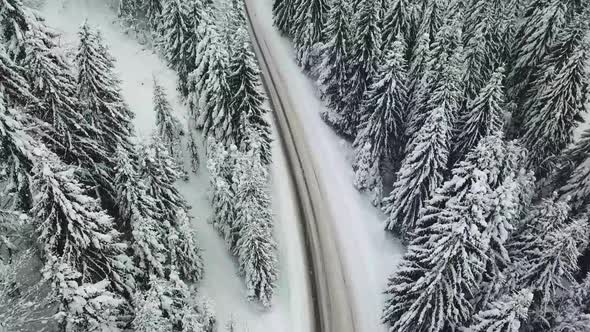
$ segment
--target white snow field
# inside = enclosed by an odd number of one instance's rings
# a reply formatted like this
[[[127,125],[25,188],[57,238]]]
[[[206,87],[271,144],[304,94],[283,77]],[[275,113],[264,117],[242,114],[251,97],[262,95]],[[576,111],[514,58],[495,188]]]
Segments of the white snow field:
[[[324,106],[317,96],[314,82],[305,76],[295,63],[293,50],[289,41],[281,36],[272,23],[272,0],[251,0],[250,4],[252,19],[264,26],[264,36],[258,36],[262,43],[267,45],[274,60],[278,65],[277,71],[283,77],[294,108],[299,114],[312,155],[321,175],[320,182],[327,196],[337,233],[338,245],[345,263],[345,272],[350,283],[351,291],[357,312],[357,327],[363,332],[375,332],[388,330],[381,322],[380,317],[385,298],[383,293],[388,277],[394,270],[405,250],[399,241],[385,232],[382,224],[385,217],[370,202],[368,197],[358,192],[353,186],[353,175],[350,156],[351,150],[350,145],[338,137],[321,119],[319,115]]]
[[[274,161],[272,169],[273,183],[272,187],[273,207],[275,215],[275,237],[279,246],[280,274],[272,309],[264,311],[246,300],[243,281],[237,274],[237,266],[234,259],[229,255],[224,243],[212,226],[207,221],[211,212],[208,196],[209,181],[201,144],[201,168],[197,175],[191,174],[188,182],[178,184],[181,191],[192,207],[191,213],[199,244],[203,250],[205,277],[199,286],[200,292],[211,299],[217,315],[219,331],[223,331],[228,321],[233,320],[236,324],[236,331],[260,332],[271,331],[305,332],[310,330],[311,322],[308,306],[310,299],[308,275],[305,265],[303,242],[300,226],[296,217],[293,192],[287,169],[287,163],[279,141],[275,141],[273,148]],[[47,0],[41,11],[48,24],[62,33],[64,44],[75,48],[78,28],[87,19],[91,25],[99,27],[116,61],[116,69],[121,80],[124,98],[136,115],[135,122],[136,131],[140,139],[149,137],[155,126],[152,98],[152,77],[156,76],[166,91],[178,117],[186,122],[187,109],[180,101],[175,89],[175,73],[167,67],[160,57],[123,32],[122,28],[116,23],[116,15],[108,6],[105,0]]]

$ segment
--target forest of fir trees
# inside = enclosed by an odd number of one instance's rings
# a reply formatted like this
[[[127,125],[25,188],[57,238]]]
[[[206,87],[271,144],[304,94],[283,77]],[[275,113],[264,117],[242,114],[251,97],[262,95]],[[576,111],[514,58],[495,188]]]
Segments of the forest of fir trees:
[[[273,218],[271,208],[269,168],[272,160],[270,123],[259,70],[248,33],[242,3],[237,0],[228,0],[215,3],[208,0],[120,0],[118,12],[124,26],[136,31],[141,38],[150,41],[177,74],[177,89],[189,109],[188,152],[192,170],[197,170],[200,164],[198,155],[199,145],[195,138],[195,133],[200,133],[205,144],[206,166],[210,176],[211,190],[210,194],[213,213],[210,221],[223,239],[228,250],[237,260],[238,272],[244,279],[248,298],[264,307],[271,305],[278,272],[277,247],[273,234]],[[168,153],[182,160],[182,151],[174,151],[173,143]],[[174,127],[173,120],[169,126]],[[169,131],[166,126],[162,130]]]
[[[156,128],[149,141],[141,142],[134,136],[133,113],[123,99],[113,57],[99,30],[85,22],[79,29],[75,49],[67,49],[59,43],[60,35],[45,24],[41,16],[18,0],[0,2],[0,307],[0,328],[10,331],[165,331],[214,331],[216,323],[211,305],[197,290],[204,273],[203,259],[191,223],[190,207],[174,184],[199,169],[199,143],[194,129],[199,129],[207,140],[207,167],[211,170],[215,225],[238,260],[239,270],[245,279],[249,298],[266,306],[270,305],[277,274],[276,247],[272,235],[272,220],[268,191],[268,166],[270,162],[270,131],[258,73],[241,12],[234,6],[227,21],[233,25],[218,27],[212,23],[220,11],[205,1],[121,2],[122,16],[132,13],[135,20],[150,28],[158,49],[178,73],[178,88],[192,112],[188,129],[175,117],[167,93],[154,77],[153,111],[156,116]],[[230,36],[230,28],[239,31]],[[178,20],[167,19],[176,15]]]
[[[588,115],[590,50],[590,2],[579,0],[273,0],[274,26],[294,43],[296,61],[315,82],[327,108],[320,116],[339,134],[350,142],[354,151],[352,162],[355,187],[368,193],[371,201],[387,215],[383,227],[407,244],[407,250],[384,290],[387,296],[381,316],[392,332],[440,332],[444,331],[505,332],[531,331],[590,332],[590,264],[588,207],[590,202],[590,129],[579,136],[576,129]]]

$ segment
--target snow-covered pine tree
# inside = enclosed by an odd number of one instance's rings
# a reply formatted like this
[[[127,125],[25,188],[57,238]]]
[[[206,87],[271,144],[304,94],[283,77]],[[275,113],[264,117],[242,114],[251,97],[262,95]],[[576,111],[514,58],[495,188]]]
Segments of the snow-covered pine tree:
[[[461,44],[461,21],[458,14],[454,13],[448,16],[438,32],[432,45],[427,55],[427,61],[418,88],[415,92],[407,121],[406,134],[409,139],[408,149],[412,149],[412,138],[419,131],[430,111],[437,107],[443,107],[447,113],[449,119],[453,124],[462,101],[463,87],[462,74],[464,63],[464,53]]]
[[[142,12],[142,1],[138,0],[120,0],[117,8],[117,12],[118,16],[122,19],[124,23],[128,24],[130,26],[137,26],[138,24],[137,20],[141,18]]]
[[[52,298],[59,302],[58,312],[54,315],[60,326],[60,330],[76,332],[89,331],[116,331],[127,323],[126,320],[129,315],[129,304],[124,298],[110,290],[108,278],[94,283],[84,282],[84,276],[69,264],[67,258],[58,258],[50,255],[42,271],[44,279],[51,283],[52,288],[50,294]]]
[[[533,299],[533,293],[528,289],[524,289],[519,292],[508,296],[503,297],[498,300],[491,303],[483,310],[477,313],[474,319],[474,323],[466,330],[476,332],[519,332],[521,328],[521,324],[527,319],[529,308]]]
[[[48,159],[35,166],[31,187],[34,194],[32,214],[35,227],[39,235],[38,241],[43,245],[43,252],[46,257],[54,256],[61,259],[81,274],[81,281],[86,282],[94,282],[105,279],[109,281],[117,290],[124,293],[129,291],[128,258],[124,253],[126,246],[120,239],[120,233],[115,230],[112,219],[100,206],[99,201],[87,195],[84,188],[75,177],[73,167],[69,167],[54,159]]]
[[[235,193],[235,202],[236,219],[231,228],[232,250],[238,257],[240,271],[244,274],[249,298],[260,302],[265,307],[270,306],[271,301],[277,276],[277,265],[276,246],[272,234],[272,215],[270,209],[270,199],[267,189],[268,172],[258,156],[257,145],[252,150],[238,153],[234,173],[234,177],[237,181]]]
[[[567,289],[567,286],[575,281],[575,275],[578,270],[578,259],[581,254],[580,248],[584,248],[588,241],[588,227],[585,220],[575,220],[566,225],[556,225],[557,227],[542,237],[537,234],[535,241],[529,244],[525,253],[526,261],[521,262],[522,272],[520,284],[525,287],[531,287],[535,292],[536,309],[542,314],[547,310],[547,306],[555,300],[561,291]]]
[[[503,3],[501,6],[498,1],[472,1],[467,6],[467,12],[465,20],[465,31],[463,36],[466,56],[466,65],[464,81],[465,87],[465,99],[469,101],[476,98],[480,91],[486,84],[490,78],[494,70],[501,65],[501,40],[503,12],[508,5]]]
[[[229,74],[227,80],[231,95],[228,109],[230,113],[223,115],[227,118],[221,122],[220,130],[225,141],[241,146],[245,145],[249,129],[255,131],[259,139],[258,144],[261,155],[260,157],[264,164],[271,164],[271,132],[267,117],[268,109],[264,106],[265,98],[262,88],[260,73],[248,34],[244,27],[239,27],[235,32],[236,36],[228,67]],[[252,147],[245,147],[246,151]]]
[[[383,49],[386,50],[392,45],[394,41],[398,40],[404,44],[409,46],[410,50],[413,44],[412,37],[416,33],[412,16],[413,4],[411,0],[395,0],[386,8],[383,16],[382,31],[383,40],[382,45]],[[397,39],[401,36],[403,40]],[[408,54],[404,54],[405,57]]]
[[[420,24],[418,30],[418,35],[428,34],[431,38],[430,43],[434,42],[435,37],[436,35],[443,25],[444,19],[447,14],[447,7],[449,6],[450,0],[426,0],[422,2],[423,8],[421,13],[421,17]]]
[[[424,34],[417,37],[416,43],[412,53],[408,71],[408,97],[407,110],[404,119],[404,123],[406,123],[410,120],[411,114],[419,112],[418,106],[420,105],[420,102],[426,98],[428,87],[427,81],[431,74],[426,72],[428,68],[428,54],[430,46],[430,38],[428,34]],[[406,132],[406,137],[411,137],[413,133]],[[415,128],[419,130],[421,128]]]
[[[296,51],[296,60],[305,72],[309,70],[316,65],[314,57],[318,43],[326,42],[325,29],[327,22],[329,7],[327,0],[299,0],[295,9],[296,16],[293,34]]]
[[[276,251],[276,244],[273,239],[270,228],[257,221],[252,221],[245,225],[241,231],[240,238],[237,243],[238,258],[240,262],[240,268],[245,277],[246,287],[248,291],[248,299],[259,301],[264,307],[270,307],[278,274]]]
[[[351,41],[351,51],[348,64],[349,70],[348,75],[350,81],[346,91],[345,100],[345,106],[342,112],[342,124],[337,126],[337,128],[342,128],[343,135],[354,139],[357,135],[363,97],[368,87],[372,84],[375,73],[376,67],[381,56],[381,49],[380,8],[376,4],[376,0],[361,0],[357,5],[359,10],[355,22],[356,27],[353,39]]]
[[[143,287],[152,278],[164,277],[167,258],[166,235],[165,223],[156,222],[160,216],[153,198],[147,194],[147,189],[144,182],[139,178],[135,166],[124,151],[119,150],[117,156],[118,165],[116,169],[115,186],[117,194],[116,199],[121,220],[119,226],[126,238],[130,240],[130,246],[132,250],[134,263],[136,267],[135,276],[138,286]]]
[[[167,150],[169,156],[173,158],[183,178],[188,179],[188,175],[184,163],[184,159],[183,146],[181,141],[181,137],[184,133],[181,123],[172,113],[172,107],[168,100],[164,89],[154,77],[153,85],[154,84],[153,96],[154,110],[156,114],[156,130],[161,142]]]
[[[33,115],[49,125],[47,126],[37,126],[37,133],[49,147],[67,163],[82,166],[79,172],[85,181],[97,184],[108,182],[108,176],[106,170],[101,166],[107,159],[105,148],[101,146],[99,139],[100,133],[97,128],[91,125],[83,115],[85,109],[76,96],[77,90],[76,83],[71,64],[59,54],[58,46],[50,36],[39,30],[33,29],[27,33],[24,48],[23,66],[27,68],[26,76],[31,85],[31,92],[38,97],[39,103],[30,107]]]
[[[565,23],[565,15],[567,8],[566,2],[559,0],[535,0],[530,2],[518,28],[515,39],[515,44],[513,48],[512,63],[512,69],[507,78],[508,99],[520,107],[525,103],[530,87],[531,82],[535,80],[538,76],[542,76],[543,72],[540,67],[541,62],[547,53],[548,49],[555,40],[558,31]],[[524,110],[519,111],[517,107],[513,117],[513,128],[521,128],[524,117]]]
[[[557,165],[556,163],[555,171],[550,178],[553,188],[560,188],[565,185],[572,175],[575,169],[581,165],[587,158],[590,152],[590,129],[586,129],[581,134],[574,144],[566,149],[559,155]]]
[[[480,227],[485,224],[485,216],[488,209],[490,189],[484,172],[477,170],[471,175],[474,179],[464,196],[452,198],[446,207],[438,209],[428,222],[421,222],[399,268],[389,279],[386,291],[388,297],[383,314],[383,320],[393,330],[401,332],[435,332],[446,331],[465,324],[474,314],[470,298],[477,289],[479,279],[483,271],[486,258],[481,243]]]
[[[163,54],[171,68],[175,70],[179,76],[179,83],[184,80],[185,84],[188,73],[181,70],[187,60],[183,51],[183,46],[187,38],[189,33],[195,31],[190,29],[187,6],[185,1],[177,0],[170,0],[165,2],[162,15],[162,24],[159,28],[159,34],[160,38],[159,45],[162,50]]]
[[[531,165],[544,174],[549,166],[548,159],[554,158],[568,145],[573,142],[573,131],[578,124],[583,121],[582,115],[588,111],[587,101],[588,101],[587,93],[589,89],[590,77],[587,71],[587,65],[590,60],[590,40],[586,37],[588,30],[587,15],[580,15],[575,18],[583,21],[570,24],[556,38],[556,43],[541,65],[548,70],[543,79],[536,80],[533,89],[531,101],[527,105],[526,112],[522,116],[522,123],[523,143],[530,153]]]
[[[450,125],[446,113],[443,108],[435,108],[414,140],[414,147],[406,156],[397,175],[397,179],[389,196],[384,199],[383,210],[388,216],[385,228],[400,234],[405,241],[409,240],[409,233],[414,231],[422,209],[425,203],[442,183],[444,173],[447,167],[449,127]]]
[[[590,157],[587,158],[576,167],[571,174],[571,177],[567,180],[566,184],[559,189],[562,198],[568,198],[573,209],[577,211],[587,206],[590,201]]]
[[[590,314],[589,310],[590,300],[590,278],[586,277],[580,282],[576,282],[570,285],[568,290],[563,292],[559,297],[554,306],[550,315],[551,332],[587,332],[590,325]]]
[[[209,1],[205,0],[191,0],[187,2],[187,20],[186,18],[187,33],[181,46],[181,50],[182,60],[176,70],[179,76],[179,89],[182,96],[186,97],[192,92],[190,82],[189,75],[197,68],[203,47],[199,46],[203,39],[207,37],[202,29],[204,25],[209,25],[214,24],[212,20],[212,15]]]
[[[499,67],[495,72],[485,87],[481,90],[476,98],[468,103],[468,107],[463,114],[459,114],[457,123],[455,124],[456,132],[454,136],[455,143],[453,148],[454,160],[459,160],[469,151],[484,137],[501,132],[504,127],[504,94],[502,82],[504,77],[504,71],[503,67]]]
[[[163,23],[161,16],[163,10],[164,4],[164,0],[144,0],[141,4],[141,9],[145,19],[149,25],[152,30],[157,30],[161,23]]]
[[[298,6],[300,0],[275,0],[273,4],[273,16],[274,24],[280,32],[284,35],[288,37],[292,37],[294,32],[294,24],[297,13],[296,14],[296,9]]]
[[[203,36],[198,45],[197,49],[196,68],[190,75],[189,79],[192,87],[190,99],[193,115],[196,119],[196,126],[203,129],[203,133],[204,137],[211,135],[219,139],[222,138],[217,135],[216,128],[219,124],[217,121],[226,114],[229,100],[229,87],[227,81],[228,72],[227,68],[228,56],[226,49],[223,45],[218,30],[212,21],[203,20],[199,26],[198,33]]]
[[[136,316],[132,323],[134,330],[143,332],[154,331],[165,331],[182,332],[186,331],[201,332],[212,332],[215,325],[215,319],[212,311],[208,304],[203,301],[198,299],[188,286],[181,281],[174,273],[169,280],[158,279],[151,282],[149,289],[139,294],[138,299],[135,304],[136,310]]]
[[[33,15],[24,5],[21,0],[4,0],[0,5],[0,27],[2,27],[2,31],[0,32],[1,38],[5,44],[12,59],[20,60],[21,56],[22,47],[26,33],[36,21]]]
[[[200,163],[199,150],[198,146],[197,141],[193,132],[194,127],[189,125],[187,129],[188,137],[187,142],[190,159],[191,167],[192,172],[196,174],[200,167]]]
[[[144,147],[139,160],[139,177],[145,181],[148,195],[152,197],[156,205],[156,210],[159,216],[159,222],[168,222],[174,226],[178,210],[188,210],[189,206],[180,193],[173,184],[178,180],[180,175],[175,166],[174,162],[168,154],[167,150],[157,138],[153,138],[152,142]]]
[[[133,130],[132,121],[133,115],[121,96],[120,82],[114,72],[114,61],[100,35],[92,30],[86,21],[82,26],[79,32],[80,41],[76,57],[76,62],[78,70],[78,97],[87,109],[85,116],[98,131],[99,137],[94,138],[105,147],[107,155],[114,155],[119,148],[132,153],[132,147],[131,138]],[[100,183],[104,189],[113,196],[112,183]],[[107,170],[113,171],[115,165],[115,160],[106,159]]]
[[[256,222],[267,228],[272,228],[272,216],[270,210],[270,197],[267,188],[268,171],[261,162],[259,157],[255,155],[257,146],[253,149],[245,152],[238,151],[233,176],[234,181],[237,181],[235,187],[235,209],[236,217],[231,229],[232,237],[231,248],[236,248],[236,244],[244,227],[250,223]]]
[[[348,69],[349,57],[352,50],[351,45],[352,31],[350,27],[350,17],[352,14],[348,1],[339,1],[332,4],[328,17],[325,34],[328,41],[320,48],[320,52],[322,60],[318,67],[318,84],[321,96],[327,102],[328,110],[322,114],[322,118],[329,124],[335,127],[337,131],[342,131],[342,113],[345,105],[344,100],[347,94],[349,84]]]
[[[139,170],[139,177],[145,181],[147,188],[147,193],[152,199],[155,204],[157,214],[156,221],[165,231],[161,232],[165,237],[162,241],[168,249],[169,258],[167,262],[174,266],[184,281],[197,281],[201,279],[203,272],[203,265],[200,250],[194,240],[194,234],[187,225],[191,222],[187,211],[191,208],[173,184],[180,177],[172,159],[168,155],[166,150],[158,140],[154,139],[152,143],[144,149],[140,159]]]
[[[212,193],[211,198],[213,210],[212,224],[220,232],[226,243],[226,246],[231,250],[234,242],[232,230],[236,218],[235,201],[235,189],[232,182],[232,175],[235,162],[235,151],[238,149],[234,146],[230,147],[230,151],[226,150],[222,143],[214,143],[211,138],[209,149],[209,157],[207,163],[207,168],[210,174]]]
[[[368,88],[363,99],[361,107],[362,113],[358,134],[354,142],[355,152],[355,159],[353,163],[355,174],[354,184],[359,189],[373,192],[375,205],[379,203],[382,198],[383,183],[381,176],[382,169],[385,164],[402,156],[404,140],[403,120],[407,101],[407,82],[404,44],[396,40],[392,45],[391,50],[387,51],[383,59],[376,69],[373,82]]]

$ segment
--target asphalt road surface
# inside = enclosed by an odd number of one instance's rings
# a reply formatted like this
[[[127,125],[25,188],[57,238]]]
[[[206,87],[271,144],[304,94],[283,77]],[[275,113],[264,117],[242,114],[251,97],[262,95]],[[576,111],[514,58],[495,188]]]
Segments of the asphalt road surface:
[[[315,161],[310,153],[299,118],[293,107],[292,98],[286,89],[280,68],[277,67],[260,26],[257,22],[256,14],[251,11],[253,0],[245,0],[246,16],[249,22],[249,31],[263,76],[263,81],[271,103],[278,132],[281,136],[290,166],[290,173],[294,180],[301,220],[303,226],[310,272],[312,298],[314,302],[310,304],[311,315],[314,319],[313,332],[356,332],[354,303],[347,285],[347,280],[334,231],[334,223],[327,205],[315,166]]]

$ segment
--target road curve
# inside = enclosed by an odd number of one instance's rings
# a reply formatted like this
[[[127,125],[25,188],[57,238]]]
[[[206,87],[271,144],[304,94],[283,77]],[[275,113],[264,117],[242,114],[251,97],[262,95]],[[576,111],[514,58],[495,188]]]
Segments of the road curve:
[[[250,2],[255,0],[245,0],[246,17],[248,21],[250,34],[263,76],[263,81],[273,109],[278,131],[281,136],[290,166],[290,173],[294,180],[306,241],[307,259],[310,264],[312,298],[314,299],[312,314],[315,320],[314,332],[356,332],[354,302],[349,291],[343,263],[334,234],[333,224],[328,206],[316,172],[315,162],[310,153],[303,134],[301,123],[293,107],[292,101],[284,86],[280,71],[276,71],[276,66],[255,15],[252,15]]]

